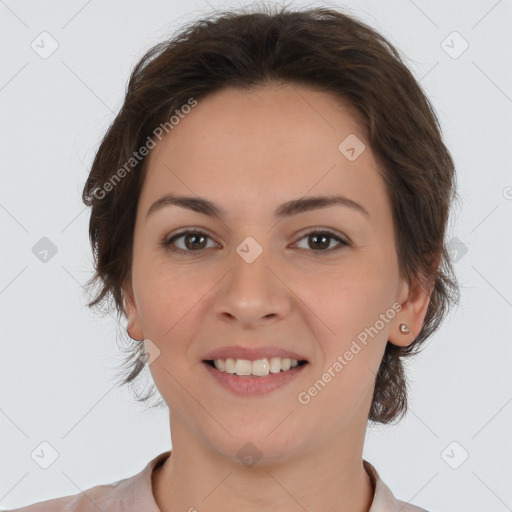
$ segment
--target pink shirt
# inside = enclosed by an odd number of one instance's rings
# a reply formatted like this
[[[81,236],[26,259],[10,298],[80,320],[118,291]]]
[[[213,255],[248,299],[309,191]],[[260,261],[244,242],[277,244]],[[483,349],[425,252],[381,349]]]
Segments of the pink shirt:
[[[164,463],[172,451],[167,451],[157,456],[150,461],[140,473],[111,484],[94,486],[79,494],[52,499],[20,508],[2,512],[96,512],[100,511],[105,512],[161,512],[154,499],[152,491],[152,473],[155,468]],[[375,487],[374,498],[369,512],[429,512],[424,509],[396,499],[388,487],[380,478],[374,467],[364,459],[363,464]]]

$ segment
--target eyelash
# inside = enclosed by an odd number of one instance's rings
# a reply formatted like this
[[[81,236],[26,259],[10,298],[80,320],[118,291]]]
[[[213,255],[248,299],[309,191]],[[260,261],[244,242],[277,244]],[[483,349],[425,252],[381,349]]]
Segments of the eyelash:
[[[320,256],[324,253],[331,253],[341,249],[345,246],[350,248],[352,244],[338,236],[328,229],[315,229],[303,234],[299,241],[312,235],[317,235],[322,234],[327,236],[341,243],[338,247],[324,250],[310,250],[311,252],[316,253],[315,256]],[[164,248],[178,254],[181,254],[189,256],[196,252],[200,252],[205,249],[195,251],[189,250],[183,250],[175,247],[173,244],[176,240],[187,235],[192,234],[202,235],[211,239],[205,232],[194,229],[190,229],[178,233],[169,239],[163,241],[161,244]]]

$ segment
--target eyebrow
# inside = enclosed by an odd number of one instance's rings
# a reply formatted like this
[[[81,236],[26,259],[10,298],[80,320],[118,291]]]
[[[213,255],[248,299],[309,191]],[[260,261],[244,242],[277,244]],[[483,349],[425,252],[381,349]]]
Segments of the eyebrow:
[[[370,216],[369,212],[360,204],[344,196],[311,196],[289,201],[279,206],[276,210],[274,214],[276,218],[282,218],[313,210],[320,209],[335,205],[339,205],[344,206],[359,212],[368,217]],[[196,212],[220,219],[226,217],[226,211],[214,203],[207,199],[199,197],[187,196],[178,196],[171,194],[166,194],[154,202],[147,211],[146,220],[153,213],[169,205],[173,205],[192,210]]]

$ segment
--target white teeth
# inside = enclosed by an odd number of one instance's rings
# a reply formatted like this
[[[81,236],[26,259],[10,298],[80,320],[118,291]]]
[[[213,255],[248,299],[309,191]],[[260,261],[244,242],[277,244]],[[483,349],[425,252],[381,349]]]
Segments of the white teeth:
[[[236,360],[235,369],[235,373],[238,375],[250,375],[252,370],[252,365],[250,360],[238,359]]]
[[[270,358],[270,372],[273,373],[279,373],[281,370],[281,358],[277,357],[274,357]]]
[[[270,373],[278,373],[281,371],[285,371],[298,366],[298,360],[289,358],[271,357],[252,361],[250,360],[229,358],[225,359],[216,359],[213,361],[216,369],[220,371],[241,376],[246,376],[250,375],[257,376],[266,376]]]
[[[260,376],[265,376],[269,374],[269,361],[266,359],[262,359],[253,361],[251,366],[252,370],[251,372],[253,375]]]
[[[227,358],[225,361],[225,372],[227,373],[234,374],[235,372],[235,359],[231,358]],[[216,368],[220,370],[220,368],[217,368],[217,365]],[[214,363],[215,365],[215,360]]]

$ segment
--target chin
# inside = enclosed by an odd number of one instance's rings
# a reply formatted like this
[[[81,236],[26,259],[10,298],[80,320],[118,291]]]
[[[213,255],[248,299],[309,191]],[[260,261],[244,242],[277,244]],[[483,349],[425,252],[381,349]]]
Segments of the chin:
[[[224,425],[232,436],[216,428],[217,435],[212,438],[211,431],[204,434],[209,438],[212,449],[221,456],[235,463],[239,463],[249,468],[256,466],[260,467],[285,462],[295,457],[305,442],[303,429],[300,430],[301,438],[299,439],[295,432],[290,431],[290,425],[285,426],[287,419],[279,426],[279,422],[283,421],[283,416],[277,420],[273,418],[263,422],[260,415],[258,423],[254,417],[254,423],[246,428],[233,425]]]

